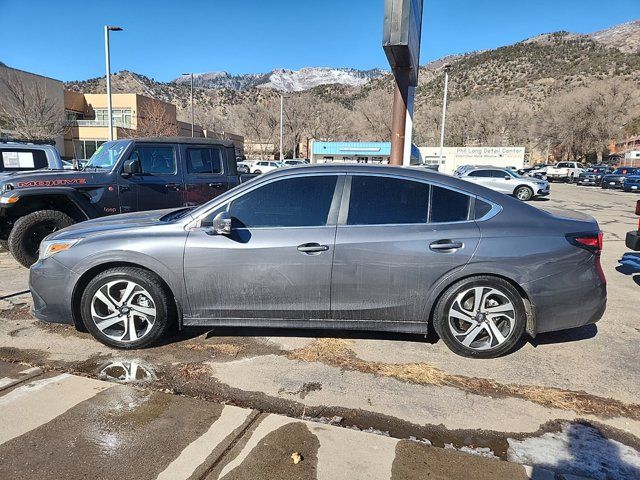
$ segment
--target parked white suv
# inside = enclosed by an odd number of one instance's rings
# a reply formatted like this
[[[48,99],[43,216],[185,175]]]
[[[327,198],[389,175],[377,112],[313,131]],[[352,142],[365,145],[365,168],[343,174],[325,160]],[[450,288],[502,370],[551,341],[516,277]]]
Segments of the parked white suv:
[[[286,167],[283,163],[275,161],[257,161],[252,167],[251,173],[260,174],[269,172],[276,169]]]
[[[556,166],[548,168],[546,174],[547,180],[551,182],[556,180],[567,181],[571,183],[579,177],[580,174],[587,170],[580,162],[559,162]]]
[[[550,191],[549,183],[543,180],[539,180],[534,178],[521,176],[516,172],[512,170],[495,167],[478,167],[465,170],[454,175],[460,178],[486,187],[505,194],[512,195],[524,202],[536,197],[549,195]]]

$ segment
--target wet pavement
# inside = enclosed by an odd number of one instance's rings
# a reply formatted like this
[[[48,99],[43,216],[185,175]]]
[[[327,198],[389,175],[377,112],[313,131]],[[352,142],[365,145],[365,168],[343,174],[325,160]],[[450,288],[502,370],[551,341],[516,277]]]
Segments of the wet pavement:
[[[478,480],[566,478],[545,470],[429,446],[422,442],[404,440],[313,422],[139,388],[50,371],[0,392],[0,416],[4,424],[0,434],[0,462],[3,477],[16,480],[48,478],[139,479],[177,480],[182,479],[321,479],[332,480],[362,478],[373,479],[468,479],[470,471]],[[20,368],[0,362],[0,372],[19,375]]]
[[[633,211],[637,195],[554,183],[550,200],[533,202],[535,206],[573,208],[596,216],[606,236],[602,264],[608,280],[608,308],[603,319],[595,326],[538,336],[535,340],[523,341],[516,351],[499,359],[479,361],[454,356],[437,338],[383,333],[310,331],[266,329],[190,329],[173,336],[157,347],[130,352],[112,350],[69,326],[41,323],[28,316],[29,297],[22,294],[0,302],[0,359],[86,376],[116,382],[129,381],[156,392],[166,392],[266,412],[330,423],[343,427],[384,433],[396,440],[426,439],[438,447],[485,449],[498,458],[520,461],[518,455],[509,454],[510,443],[558,433],[566,426],[587,424],[604,437],[640,452],[640,365],[637,346],[640,341],[640,312],[633,301],[640,289],[640,271],[619,266],[618,261],[626,252],[623,235],[638,223]],[[0,252],[0,285],[10,285],[26,272]],[[563,471],[585,474],[575,462],[562,462]],[[615,478],[604,465],[596,478]],[[288,432],[314,444],[303,431]]]

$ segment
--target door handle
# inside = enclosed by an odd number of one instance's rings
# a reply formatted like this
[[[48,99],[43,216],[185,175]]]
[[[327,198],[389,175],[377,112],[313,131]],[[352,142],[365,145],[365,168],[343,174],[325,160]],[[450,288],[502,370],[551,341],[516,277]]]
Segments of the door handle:
[[[212,188],[220,188],[224,187],[224,183],[220,182],[218,183],[209,183],[208,186]]]
[[[172,184],[166,184],[165,187],[171,190],[179,191],[180,189],[180,184],[174,183],[170,183]]]
[[[302,244],[297,247],[297,249],[299,252],[308,254],[319,253],[329,250],[329,245],[322,245],[318,243],[305,243],[307,244]]]
[[[430,249],[434,251],[449,251],[459,249],[464,247],[463,243],[458,241],[448,240],[440,240],[430,244]]]

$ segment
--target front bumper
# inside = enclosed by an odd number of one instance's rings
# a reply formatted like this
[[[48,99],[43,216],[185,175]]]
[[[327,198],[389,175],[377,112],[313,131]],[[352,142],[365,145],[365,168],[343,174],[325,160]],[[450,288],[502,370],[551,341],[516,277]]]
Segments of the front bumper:
[[[538,196],[548,196],[550,193],[550,188],[548,184],[546,187],[540,188],[537,191],[535,195]]]
[[[628,248],[635,251],[640,251],[640,231],[631,231],[626,234],[625,246]]]
[[[579,177],[576,183],[579,185],[599,186],[601,182],[601,178],[589,177]]]
[[[622,189],[623,187],[623,181],[621,180],[609,179],[604,178],[601,183],[601,187],[607,189],[607,188],[614,189]]]
[[[30,268],[29,281],[29,286],[33,300],[32,315],[40,320],[56,323],[74,324],[72,309],[72,294],[79,276],[57,261],[52,257],[39,261]]]

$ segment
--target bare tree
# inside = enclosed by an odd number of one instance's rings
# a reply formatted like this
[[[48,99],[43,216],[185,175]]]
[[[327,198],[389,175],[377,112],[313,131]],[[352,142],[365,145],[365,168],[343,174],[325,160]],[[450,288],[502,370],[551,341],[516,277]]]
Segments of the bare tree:
[[[368,95],[356,102],[354,107],[355,117],[354,122],[362,140],[383,141],[387,141],[391,138],[392,126],[392,120],[391,115],[393,99],[393,95],[385,89],[377,89],[370,91]]]
[[[155,137],[174,136],[178,134],[178,129],[177,125],[165,107],[161,102],[153,100],[145,104],[140,109],[137,122],[137,129],[127,133],[137,137]]]
[[[0,87],[5,93],[0,99],[0,125],[15,132],[18,137],[25,139],[53,139],[63,133],[65,128],[63,121],[64,111],[62,107],[58,105],[48,96],[44,86],[38,82],[21,81],[15,73],[7,72],[0,76]]]
[[[233,120],[241,133],[245,136],[246,141],[259,145],[260,149],[260,157],[265,158],[273,153],[273,148],[277,144],[279,115],[277,112],[279,108],[273,100],[269,100],[265,102],[248,103],[238,107],[233,110]]]

